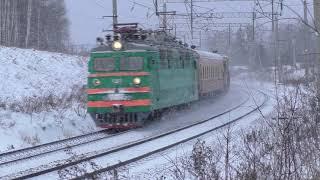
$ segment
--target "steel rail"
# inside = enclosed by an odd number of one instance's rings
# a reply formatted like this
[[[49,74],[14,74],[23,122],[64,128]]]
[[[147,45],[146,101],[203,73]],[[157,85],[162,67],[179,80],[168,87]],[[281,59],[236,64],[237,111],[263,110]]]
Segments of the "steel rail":
[[[54,167],[41,170],[34,172],[28,172],[28,170],[11,175],[5,176],[0,178],[5,178],[7,177],[11,179],[26,179],[35,177],[66,168],[81,163],[86,162],[90,160],[104,156],[123,150],[148,142],[179,132],[192,127],[195,126],[205,123],[230,112],[235,110],[239,108],[250,100],[250,96],[247,92],[245,93],[249,96],[242,102],[240,104],[214,116],[205,120],[201,121],[179,128],[151,137],[147,137],[147,138],[132,142],[129,143],[123,146],[119,146],[101,153],[81,158],[81,159],[76,161],[70,162],[63,164],[59,164]],[[17,175],[21,173],[21,176]]]
[[[238,117],[233,120],[214,128],[203,132],[193,136],[185,139],[166,146],[147,153],[128,160],[126,161],[120,162],[117,164],[106,167],[90,173],[87,173],[81,176],[72,179],[75,180],[86,179],[95,177],[100,174],[103,173],[116,169],[143,159],[155,154],[161,152],[168,150],[178,145],[182,144],[200,137],[217,130],[223,128],[240,120],[258,110],[264,106],[269,100],[269,96],[261,91],[258,91],[264,95],[264,101],[259,105],[252,110],[239,117]],[[216,118],[210,118],[212,119],[210,120],[214,119]]]
[[[106,138],[110,138],[120,134],[125,133],[125,132],[114,134],[105,134],[109,131],[107,130],[103,130],[99,131],[70,138],[52,142],[43,144],[40,145],[8,152],[0,154],[0,167],[6,166],[10,164],[16,163],[20,161],[30,159],[41,156],[51,153],[63,150],[81,145],[98,141]]]

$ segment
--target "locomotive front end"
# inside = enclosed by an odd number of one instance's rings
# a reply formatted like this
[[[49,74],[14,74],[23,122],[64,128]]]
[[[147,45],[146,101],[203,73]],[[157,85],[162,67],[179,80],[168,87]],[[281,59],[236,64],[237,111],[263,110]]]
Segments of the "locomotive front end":
[[[87,88],[88,100],[87,104],[88,108],[88,111],[94,120],[97,126],[109,129],[123,129],[141,127],[150,114],[152,103],[152,90],[150,81],[151,77],[147,64],[148,53],[143,51],[97,51],[91,53],[91,57],[89,62],[89,66],[88,89]],[[114,45],[120,48],[119,43]]]

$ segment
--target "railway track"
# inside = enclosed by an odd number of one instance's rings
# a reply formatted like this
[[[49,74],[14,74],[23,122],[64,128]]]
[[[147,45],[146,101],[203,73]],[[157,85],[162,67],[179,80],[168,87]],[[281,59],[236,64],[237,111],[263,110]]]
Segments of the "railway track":
[[[107,130],[103,130],[101,131],[95,132],[66,139],[52,142],[36,146],[23,149],[21,149],[0,154],[0,168],[4,166],[6,166],[10,164],[21,162],[21,161],[42,156],[58,151],[68,149],[68,148],[77,146],[96,141],[110,137],[110,138],[120,134],[108,134],[111,132]],[[121,132],[124,133],[126,132]]]
[[[151,137],[146,138],[136,141],[125,144],[124,145],[101,151],[78,155],[76,159],[70,160],[60,161],[53,164],[48,165],[30,169],[16,173],[7,175],[0,178],[3,179],[22,179],[31,178],[51,173],[56,174],[59,170],[63,169],[84,163],[106,156],[110,156],[116,153],[134,148],[145,144],[155,142],[162,139],[184,131],[189,131],[196,126],[203,125],[208,122],[234,111],[245,105],[249,101],[249,97],[239,105],[208,119],[186,126],[182,128],[176,129],[162,134]],[[191,137],[183,139],[174,143],[169,144],[165,146],[136,157],[126,161],[122,161],[121,163],[116,163],[105,168],[101,168],[100,170],[85,175],[80,177],[81,178],[90,177],[96,174],[110,170],[138,160],[177,145],[186,142],[223,127],[227,125],[235,122],[253,112],[264,105],[267,100],[265,96],[265,100],[255,109],[248,111],[246,114],[220,126],[195,135]]]
[[[176,146],[187,142],[198,138],[207,134],[215,131],[222,128],[234,123],[259,110],[267,103],[269,99],[268,95],[260,91],[264,96],[264,101],[258,104],[257,105],[255,101],[256,107],[240,116],[233,119],[232,120],[217,126],[209,129],[205,131],[173,143],[170,143],[160,148],[154,149],[153,150],[134,157],[132,158],[128,158],[127,160],[123,161],[119,161],[115,163],[112,165],[108,165],[104,168],[99,169],[89,173],[86,173],[80,176],[74,178],[72,179],[78,180],[83,179],[87,179],[99,177],[99,175],[108,172],[112,172],[112,170],[125,166],[143,159],[155,154],[161,152],[168,150]],[[131,148],[135,148],[135,146],[140,145],[142,144],[140,142],[139,144],[133,145],[126,147],[121,148],[118,150],[114,152],[110,152],[109,157],[113,154],[118,153],[118,155],[120,151],[135,151]],[[156,137],[152,139],[147,139],[142,143],[150,143],[150,142],[160,138],[163,138],[163,136],[161,137]],[[210,118],[212,120],[225,114],[227,113],[223,113],[223,114]],[[121,154],[125,154],[127,152],[122,152]]]

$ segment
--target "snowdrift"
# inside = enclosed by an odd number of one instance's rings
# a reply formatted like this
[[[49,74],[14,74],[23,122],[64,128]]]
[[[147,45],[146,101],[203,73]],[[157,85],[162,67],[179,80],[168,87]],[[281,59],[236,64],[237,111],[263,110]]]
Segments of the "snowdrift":
[[[40,51],[26,49],[10,48],[0,46],[0,80],[1,84],[0,89],[0,99],[16,100],[22,97],[47,95],[48,93],[52,93],[59,95],[65,92],[70,92],[72,87],[75,85],[86,84],[87,68],[87,58],[83,57],[73,56],[57,53],[44,52]]]
[[[0,152],[36,145],[83,134],[97,130],[92,120],[86,114],[86,98],[84,88],[83,88],[86,83],[88,57],[72,56],[59,53],[46,52],[28,49],[10,48],[0,46],[0,131],[1,140],[0,143]]]

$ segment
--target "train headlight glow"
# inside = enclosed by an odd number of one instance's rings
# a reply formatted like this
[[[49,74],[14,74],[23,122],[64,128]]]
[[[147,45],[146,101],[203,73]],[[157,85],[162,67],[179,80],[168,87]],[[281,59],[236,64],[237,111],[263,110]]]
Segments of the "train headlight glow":
[[[141,79],[137,77],[133,79],[134,86],[135,85],[140,85],[141,83]]]
[[[93,82],[94,85],[97,86],[101,85],[101,81],[98,79],[94,79]]]
[[[114,41],[112,45],[113,50],[114,50],[118,51],[122,49],[122,43],[119,41]]]

